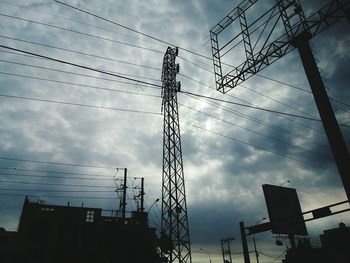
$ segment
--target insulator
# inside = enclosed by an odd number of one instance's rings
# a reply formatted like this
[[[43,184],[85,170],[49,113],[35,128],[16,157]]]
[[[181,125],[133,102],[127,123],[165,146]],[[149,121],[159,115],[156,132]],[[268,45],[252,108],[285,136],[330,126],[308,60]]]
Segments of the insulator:
[[[181,90],[181,84],[179,80],[176,84],[177,91],[180,92]]]
[[[178,74],[180,69],[180,65],[178,64],[176,64],[176,73]]]
[[[175,55],[178,56],[179,50],[177,46],[175,49]]]

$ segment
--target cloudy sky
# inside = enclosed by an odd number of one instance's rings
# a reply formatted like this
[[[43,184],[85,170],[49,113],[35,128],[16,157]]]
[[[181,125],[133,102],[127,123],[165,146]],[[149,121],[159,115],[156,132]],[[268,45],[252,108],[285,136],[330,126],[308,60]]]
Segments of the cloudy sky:
[[[128,167],[129,189],[139,186],[138,177],[145,177],[146,209],[160,196],[162,165],[162,123],[160,89],[155,87],[35,57],[5,48],[0,48],[0,114],[2,123],[0,137],[0,225],[9,230],[16,230],[23,201],[25,195],[31,195],[34,200],[43,199],[48,203],[80,205],[113,209],[119,206],[113,178],[122,176],[123,171],[115,168]],[[345,194],[321,122],[271,113],[221,102],[190,97],[180,93],[178,97],[189,222],[193,251],[193,261],[207,260],[207,254],[200,252],[199,247],[208,250],[214,262],[221,262],[220,239],[230,236],[237,237],[232,245],[236,260],[240,259],[239,221],[251,225],[268,216],[261,186],[266,183],[279,185],[289,180],[288,186],[297,189],[303,211],[345,200]],[[180,74],[176,77],[182,83],[182,90],[216,98],[306,117],[319,118],[317,110],[297,51],[293,51],[286,56],[225,95],[216,91],[209,42],[209,30],[241,1],[187,0],[144,0],[116,1],[69,0],[68,3],[183,48],[179,54]],[[79,12],[49,0],[0,0],[0,41],[1,45],[67,61],[150,83],[160,85],[162,61],[167,45],[155,40]],[[348,34],[348,23],[345,19],[312,39],[312,47],[339,123],[350,125],[350,99],[348,66],[350,61],[350,38]],[[318,236],[325,229],[335,227],[342,221],[349,225],[349,213],[306,224],[314,245],[319,245]],[[283,253],[285,247],[276,247],[271,233],[256,235],[262,262],[270,262]],[[243,60],[242,46],[238,46],[227,54],[222,60],[229,65],[238,66]],[[249,23],[273,5],[274,1],[260,1],[250,11]],[[326,1],[309,1],[303,0],[302,4],[307,15],[321,7]],[[156,204],[150,212],[152,226],[159,227],[160,206]],[[234,23],[223,35],[222,41],[228,40],[238,32],[240,26]],[[350,142],[350,127],[340,126],[348,147]],[[132,211],[134,203],[130,199],[128,209]],[[135,194],[130,189],[129,199]],[[196,55],[183,49],[194,51]]]

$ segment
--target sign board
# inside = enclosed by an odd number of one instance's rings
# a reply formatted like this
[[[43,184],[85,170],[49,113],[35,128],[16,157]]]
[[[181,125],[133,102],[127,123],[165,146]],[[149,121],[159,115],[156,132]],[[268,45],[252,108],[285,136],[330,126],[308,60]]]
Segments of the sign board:
[[[286,234],[303,235],[307,235],[307,232],[299,201],[297,194],[296,189],[266,184],[262,186],[268,211],[269,217],[272,227],[272,233],[277,234]]]

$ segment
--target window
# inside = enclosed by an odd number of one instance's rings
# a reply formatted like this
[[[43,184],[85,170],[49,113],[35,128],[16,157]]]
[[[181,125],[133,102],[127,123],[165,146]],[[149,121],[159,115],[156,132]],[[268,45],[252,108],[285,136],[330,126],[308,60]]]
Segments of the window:
[[[90,223],[94,222],[94,217],[95,211],[89,210],[86,212],[86,219],[85,221]]]

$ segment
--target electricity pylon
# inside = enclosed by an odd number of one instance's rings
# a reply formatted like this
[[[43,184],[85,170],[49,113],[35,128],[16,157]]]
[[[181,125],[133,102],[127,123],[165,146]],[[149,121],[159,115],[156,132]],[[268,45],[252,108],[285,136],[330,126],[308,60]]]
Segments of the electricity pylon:
[[[306,74],[333,154],[347,197],[350,203],[350,157],[330,102],[313,54],[309,42],[312,38],[339,21],[346,17],[350,22],[350,0],[333,0],[308,17],[306,17],[298,0],[276,0],[276,4],[256,20],[248,25],[245,14],[247,10],[255,4],[258,0],[245,0],[214,26],[210,32],[214,70],[217,90],[223,93],[227,92],[262,70],[287,54],[296,48],[298,49],[304,68]],[[227,52],[222,55],[220,53],[234,41],[239,37],[241,37],[244,47],[246,59],[243,63],[225,73],[223,71],[221,59]],[[237,19],[240,24],[241,32],[225,44],[220,47],[219,42],[218,35]],[[267,19],[264,23],[263,21],[261,32],[255,43],[252,42],[254,32],[259,32],[258,22]],[[260,45],[259,40],[270,21],[272,24],[272,28],[266,32],[266,37]],[[283,25],[284,35],[279,32],[277,28],[278,22]]]
[[[177,96],[177,92],[180,91],[180,82],[176,82],[176,75],[179,71],[179,65],[174,63],[178,52],[178,48],[174,48],[168,47],[163,59],[162,78],[162,111],[164,115],[163,132],[163,161],[162,184],[162,206],[161,229],[161,240],[168,245],[162,247],[162,254],[168,258],[168,262],[178,262],[180,263],[191,262],[191,256],[190,241],[188,223],[184,176],[181,144]]]

